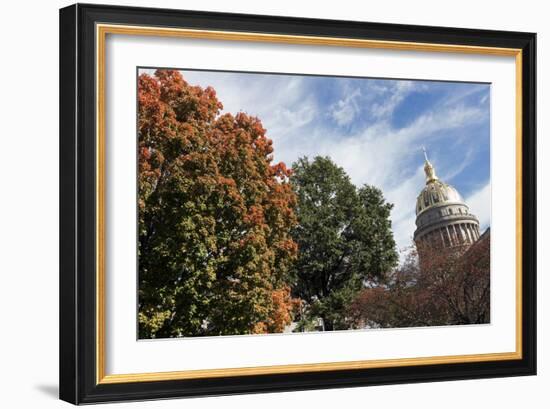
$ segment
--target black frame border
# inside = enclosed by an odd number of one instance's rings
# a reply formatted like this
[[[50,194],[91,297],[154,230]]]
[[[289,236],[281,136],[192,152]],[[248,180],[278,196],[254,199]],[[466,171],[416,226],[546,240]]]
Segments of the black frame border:
[[[528,33],[312,19],[129,7],[76,4],[60,10],[60,302],[60,389],[60,399],[74,404],[200,396],[318,389],[526,375],[536,375],[536,79],[536,34]],[[522,110],[523,114],[522,129],[522,283],[522,359],[518,360],[363,369],[167,381],[109,384],[96,384],[96,193],[95,188],[96,164],[95,23],[104,23],[167,27],[179,27],[214,30],[347,38],[513,48],[522,49]]]

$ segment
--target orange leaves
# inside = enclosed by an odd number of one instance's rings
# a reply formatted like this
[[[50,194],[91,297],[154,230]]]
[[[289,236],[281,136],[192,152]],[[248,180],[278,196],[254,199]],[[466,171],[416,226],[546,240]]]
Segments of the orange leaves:
[[[138,102],[140,107],[145,105],[149,102],[157,100],[160,96],[160,90],[159,83],[153,78],[146,74],[141,74],[138,79]]]
[[[252,205],[249,209],[247,214],[245,215],[244,219],[245,223],[247,223],[254,226],[260,226],[264,224],[265,223],[264,212],[262,207],[256,205]]]
[[[295,241],[291,239],[287,239],[279,242],[276,245],[278,249],[287,253],[295,255],[298,251],[298,245]]]
[[[283,162],[279,162],[279,163],[272,165],[271,168],[274,174],[278,177],[286,180],[286,178],[290,177],[292,174],[292,169],[286,167],[285,163]]]
[[[151,155],[151,149],[147,147],[141,147],[140,152],[140,156],[141,154],[140,160],[144,161],[148,161],[150,159]]]
[[[301,304],[300,300],[291,296],[290,287],[286,286],[285,287],[275,290],[271,293],[271,298],[273,305],[273,312],[268,320],[260,325],[261,326],[255,330],[264,330],[261,332],[276,333],[283,332],[286,326],[290,324],[293,320],[294,313],[298,310]]]

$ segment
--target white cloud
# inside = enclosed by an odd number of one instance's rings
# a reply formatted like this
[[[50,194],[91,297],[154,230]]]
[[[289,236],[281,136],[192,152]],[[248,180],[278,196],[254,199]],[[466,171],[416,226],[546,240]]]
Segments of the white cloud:
[[[381,103],[374,103],[371,107],[371,113],[376,118],[382,118],[391,115],[399,104],[404,100],[406,96],[416,89],[415,83],[411,81],[397,81],[390,83],[391,85],[384,90],[390,95]]]
[[[212,86],[216,91],[218,98],[223,104],[223,112],[235,113],[243,111],[250,115],[259,117],[267,131],[267,135],[274,140],[276,147],[276,160],[291,163],[295,160],[294,152],[301,139],[305,138],[309,133],[306,127],[312,123],[319,112],[316,101],[307,89],[307,83],[302,76],[289,76],[255,75],[254,78],[236,73],[186,71],[182,74],[189,83],[204,86]]]
[[[459,165],[454,167],[451,169],[447,169],[446,172],[439,176],[443,179],[448,182],[452,180],[455,176],[459,175],[472,163],[474,156],[474,150],[470,148],[466,150],[465,154],[462,155],[461,160]]]
[[[414,157],[422,158],[420,148],[426,140],[441,138],[446,138],[448,131],[473,122],[481,118],[481,112],[474,108],[454,109],[444,109],[423,115],[408,126],[397,130],[393,129],[389,121],[381,121],[370,126],[358,134],[343,138],[333,138],[329,136],[316,138],[313,147],[318,151],[330,153],[333,158],[341,165],[345,167],[354,182],[360,184],[367,183],[382,186],[390,186],[401,180],[403,167],[399,165],[407,159]]]
[[[360,111],[360,109],[357,100],[361,97],[361,92],[359,88],[351,93],[338,101],[331,107],[331,111],[330,115],[335,122],[340,126],[344,126],[348,125],[354,121],[356,116]]]
[[[481,188],[473,193],[468,197],[465,200],[469,207],[471,213],[477,216],[480,224],[480,230],[483,231],[490,226],[491,220],[490,221],[491,215],[491,186],[489,181]]]
[[[479,102],[480,104],[484,104],[488,99],[489,98],[489,94],[487,93],[485,94],[481,97]]]
[[[415,227],[415,211],[416,199],[421,188],[423,188],[425,181],[423,166],[419,166],[414,174],[409,178],[404,180],[392,189],[385,193],[387,200],[395,205],[391,213],[392,221],[392,227],[398,251],[400,251],[408,247],[412,244],[412,240]]]

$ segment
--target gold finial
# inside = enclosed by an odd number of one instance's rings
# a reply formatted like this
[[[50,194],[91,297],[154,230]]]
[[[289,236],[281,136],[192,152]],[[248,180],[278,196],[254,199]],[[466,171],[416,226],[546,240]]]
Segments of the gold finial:
[[[422,147],[425,159],[424,169],[426,176],[426,184],[428,184],[437,180],[438,180],[438,178],[435,172],[435,169],[429,160],[428,157],[425,147]]]

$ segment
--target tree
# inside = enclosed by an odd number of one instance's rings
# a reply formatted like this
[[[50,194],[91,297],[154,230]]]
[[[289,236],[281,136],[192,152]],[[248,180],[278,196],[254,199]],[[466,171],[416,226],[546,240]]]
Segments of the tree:
[[[294,240],[298,243],[299,254],[293,268],[294,285],[292,292],[306,303],[302,319],[308,321],[320,316],[323,320],[325,330],[345,329],[349,327],[346,316],[349,305],[366,281],[380,279],[397,263],[397,255],[391,229],[390,212],[393,205],[386,203],[380,190],[369,185],[357,190],[343,170],[326,157],[317,157],[311,162],[305,157],[294,163],[291,182],[298,198],[296,211],[298,222],[293,231]]]
[[[488,323],[490,316],[490,239],[488,233],[468,249],[451,249],[444,251],[425,245],[419,250],[422,255],[422,263],[418,263],[417,252],[413,250],[404,265],[392,272],[386,283],[362,291],[351,305],[349,314],[353,319],[355,327],[371,326],[398,327],[473,324]]]
[[[296,198],[289,184],[290,172],[283,163],[272,164],[272,143],[259,119],[241,113],[220,115],[222,106],[213,89],[189,85],[177,70],[157,70],[153,76],[141,74],[138,81],[139,187],[139,337],[146,338],[201,335],[240,334],[279,330],[291,321],[291,311],[295,303],[288,294],[289,269],[298,250],[289,232],[296,222],[294,211]]]

